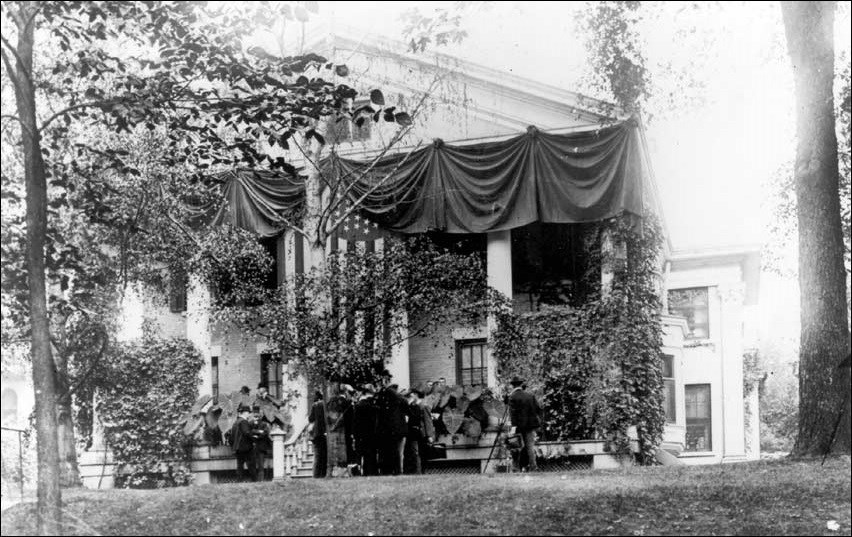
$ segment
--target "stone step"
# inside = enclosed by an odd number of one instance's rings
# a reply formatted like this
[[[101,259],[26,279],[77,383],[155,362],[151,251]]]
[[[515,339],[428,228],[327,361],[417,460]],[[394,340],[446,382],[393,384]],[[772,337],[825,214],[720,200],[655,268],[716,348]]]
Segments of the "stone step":
[[[313,467],[308,467],[301,466],[296,468],[294,473],[289,477],[294,478],[309,478],[313,477]]]

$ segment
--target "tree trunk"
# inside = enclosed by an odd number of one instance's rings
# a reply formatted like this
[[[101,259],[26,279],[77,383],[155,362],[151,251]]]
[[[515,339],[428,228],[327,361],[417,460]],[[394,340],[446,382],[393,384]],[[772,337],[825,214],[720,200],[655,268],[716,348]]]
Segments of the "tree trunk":
[[[848,398],[850,387],[849,369],[836,367],[848,354],[849,336],[845,298],[845,271],[843,263],[843,245],[838,188],[839,173],[833,97],[834,62],[834,2],[781,2],[789,53],[793,64],[797,108],[797,147],[795,173],[799,235],[799,275],[801,299],[801,334],[799,388],[800,399],[798,436],[793,452],[797,456],[821,455],[831,450],[850,453]],[[837,418],[845,413],[838,428]]]
[[[60,402],[57,406],[57,429],[59,460],[59,476],[61,486],[67,488],[79,487],[82,486],[78,465],[72,409],[70,403],[64,402]]]
[[[18,33],[16,81],[15,93],[18,114],[22,127],[22,142],[25,160],[27,251],[30,317],[32,335],[31,352],[35,405],[38,472],[37,532],[42,535],[55,535],[61,533],[61,496],[58,466],[58,443],[57,438],[55,366],[52,357],[48,323],[44,247],[47,223],[47,200],[45,167],[40,148],[40,137],[37,126],[32,68],[34,37],[33,11],[37,5],[31,4],[22,6],[17,18]]]
[[[73,417],[71,405],[71,397],[68,393],[68,357],[58,350],[54,349],[55,360],[57,375],[56,383],[58,396],[56,409],[57,417],[57,434],[59,454],[59,478],[61,487],[78,487],[82,485],[78,467]]]

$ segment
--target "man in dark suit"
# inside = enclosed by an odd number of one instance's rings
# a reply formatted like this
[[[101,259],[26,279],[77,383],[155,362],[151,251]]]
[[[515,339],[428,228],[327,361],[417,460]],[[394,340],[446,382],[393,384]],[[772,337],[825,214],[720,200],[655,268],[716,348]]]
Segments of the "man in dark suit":
[[[409,391],[408,408],[408,432],[405,444],[403,467],[406,473],[423,474],[423,463],[427,455],[426,448],[433,440],[435,436],[435,430],[432,422],[431,411],[425,407],[422,401],[424,394],[422,390],[416,388]]]
[[[237,473],[239,481],[245,481],[246,468],[252,481],[257,481],[257,476],[253,448],[254,444],[251,435],[251,426],[249,420],[251,413],[251,409],[247,406],[241,405],[238,409],[238,417],[234,423],[231,430],[231,446],[235,454],[237,463]]]
[[[516,433],[521,436],[523,443],[522,452],[518,462],[521,469],[528,466],[528,471],[532,472],[537,471],[537,465],[535,453],[535,439],[536,431],[541,425],[541,409],[535,397],[522,388],[524,381],[515,375],[510,382],[513,388],[509,396],[510,419]]]
[[[271,428],[270,424],[262,417],[260,406],[252,406],[252,414],[249,419],[250,433],[253,444],[252,454],[256,476],[255,480],[262,481],[265,479],[265,459],[272,456],[272,444],[270,436]]]
[[[354,447],[360,460],[362,475],[367,476],[373,476],[378,475],[378,441],[377,437],[378,423],[378,409],[375,402],[374,395],[375,389],[371,384],[367,384],[363,387],[361,397],[354,406],[353,419],[353,425]]]
[[[408,404],[398,391],[398,385],[391,383],[380,390],[376,397],[376,404],[379,416],[377,434],[379,445],[380,470],[383,475],[398,475],[403,473],[403,463],[405,440],[408,431],[407,424]],[[383,374],[385,382],[389,383],[391,376],[386,370]]]
[[[314,395],[314,402],[311,408],[309,416],[309,422],[311,425],[310,437],[314,447],[314,455],[313,478],[322,478],[326,476],[327,468],[327,447],[326,428],[325,405],[323,399],[323,395],[320,391],[316,391]]]

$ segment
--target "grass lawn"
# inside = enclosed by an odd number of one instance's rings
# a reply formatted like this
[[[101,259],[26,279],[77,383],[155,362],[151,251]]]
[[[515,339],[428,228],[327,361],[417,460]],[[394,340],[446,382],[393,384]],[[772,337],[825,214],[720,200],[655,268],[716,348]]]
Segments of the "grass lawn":
[[[765,534],[850,535],[850,457],[830,458],[823,467],[816,462],[771,461],[697,467],[655,467],[608,471],[582,471],[565,474],[501,475],[442,475],[322,480],[303,479],[277,483],[214,485],[152,491],[132,490],[95,491],[81,490],[64,492],[67,532],[74,534],[186,535],[191,534],[238,535],[306,535],[329,534],[381,535],[420,534],[619,534],[623,535],[684,534],[712,535],[729,534],[754,535]],[[2,533],[6,535],[33,533],[33,504],[22,504],[2,513]],[[827,528],[829,520],[839,523],[837,531]]]

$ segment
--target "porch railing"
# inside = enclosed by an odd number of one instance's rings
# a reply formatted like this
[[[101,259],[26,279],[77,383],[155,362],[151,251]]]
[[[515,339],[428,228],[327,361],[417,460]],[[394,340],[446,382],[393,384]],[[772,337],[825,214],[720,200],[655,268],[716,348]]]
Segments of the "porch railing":
[[[286,476],[291,477],[296,475],[298,468],[307,457],[313,454],[313,445],[309,438],[308,429],[307,424],[303,424],[297,428],[287,441],[283,443],[284,453],[284,471]]]

